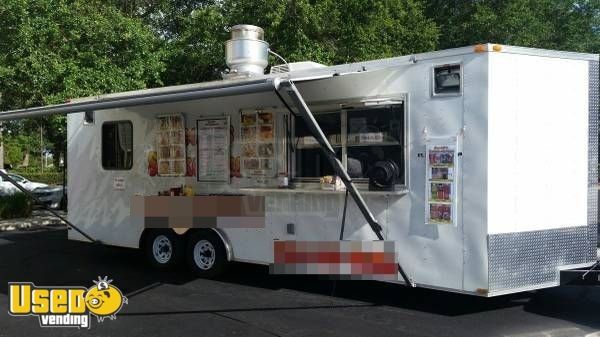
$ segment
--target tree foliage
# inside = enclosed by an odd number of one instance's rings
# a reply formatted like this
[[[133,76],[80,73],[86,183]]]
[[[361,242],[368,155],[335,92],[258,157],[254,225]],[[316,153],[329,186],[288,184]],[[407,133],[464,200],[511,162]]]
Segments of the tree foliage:
[[[439,42],[439,48],[449,48],[487,42],[550,49],[595,53],[600,53],[600,1],[596,0],[476,0],[430,0],[427,7],[427,14],[434,19],[440,29],[441,34]]]
[[[64,102],[70,98],[143,88],[160,84],[160,76],[164,68],[159,40],[148,27],[135,18],[127,17],[115,7],[106,5],[99,1],[35,0],[3,0],[0,5],[0,108],[4,110]],[[64,115],[8,125],[14,137],[17,133],[31,134],[41,126],[45,129],[46,136],[55,150],[63,150],[66,137],[66,126]]]
[[[164,69],[156,38],[147,28],[137,20],[125,16],[113,6],[106,6],[97,1],[37,0],[4,0],[0,5],[0,43],[0,74],[0,90],[2,94],[1,108],[22,107],[44,104],[61,103],[69,98],[142,88],[160,83],[160,74]]]
[[[0,110],[64,102],[68,98],[158,86],[206,81],[220,78],[220,72],[224,70],[224,42],[228,39],[230,26],[243,23],[263,27],[272,49],[291,62],[309,60],[326,64],[335,64],[402,55],[487,42],[553,49],[600,53],[600,0],[276,0],[3,0],[0,4]],[[38,129],[43,126],[45,138],[55,153],[64,149],[66,138],[65,117],[58,117],[4,124],[4,136],[14,144],[39,144]],[[17,157],[18,150],[9,150],[9,156]]]

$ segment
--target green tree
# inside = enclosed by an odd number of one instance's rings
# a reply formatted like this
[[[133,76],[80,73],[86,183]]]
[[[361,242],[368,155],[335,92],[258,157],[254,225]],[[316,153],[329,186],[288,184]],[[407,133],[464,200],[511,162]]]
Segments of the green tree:
[[[600,1],[595,0],[444,0],[430,0],[427,7],[427,14],[434,19],[440,28],[440,48],[449,48],[487,42],[551,49],[596,53],[600,52]]]
[[[167,66],[162,78],[164,82],[170,85],[201,82],[220,78],[220,72],[225,69],[224,52],[224,44],[228,36],[225,19],[219,5],[210,5],[195,10],[188,16],[182,18],[181,27],[175,32],[169,34],[173,38],[165,41],[164,48],[166,57]]]
[[[137,89],[161,85],[160,76],[164,69],[163,57],[156,35],[145,25],[138,20],[127,17],[117,9],[100,1],[34,0],[3,0],[0,5],[0,109],[5,110],[65,102],[70,98]],[[66,137],[65,116],[42,118],[42,124],[53,149],[63,148]],[[40,125],[40,120],[22,124],[25,132],[33,133]]]
[[[5,153],[5,163],[10,165],[16,167],[22,164],[27,152],[31,152],[40,153],[40,144],[39,140],[32,136],[23,134],[9,134],[4,137]],[[37,162],[39,158],[30,156],[30,162]]]
[[[193,12],[201,8],[215,4],[219,0],[108,0],[107,2],[112,3],[126,15],[140,19],[146,24],[150,26],[156,33],[167,41],[174,39],[184,30],[186,20]]]
[[[15,167],[18,165],[20,165],[23,160],[24,155],[23,148],[20,144],[12,142],[5,142],[5,164]]]

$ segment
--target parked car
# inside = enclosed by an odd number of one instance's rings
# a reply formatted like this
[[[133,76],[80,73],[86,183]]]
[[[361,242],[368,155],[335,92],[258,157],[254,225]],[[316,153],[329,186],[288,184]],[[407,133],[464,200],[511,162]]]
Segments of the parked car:
[[[48,187],[48,185],[44,183],[34,182],[30,181],[27,179],[19,175],[11,173],[8,173],[8,176],[12,179],[18,183],[27,190],[32,191],[38,188],[47,187]],[[10,185],[10,182],[6,182],[9,183]]]
[[[27,190],[32,192],[44,205],[50,208],[57,209],[66,208],[66,197],[63,192],[63,185],[49,185],[44,183],[34,182],[31,181],[22,176],[13,173],[9,173],[4,170],[1,171],[5,173],[12,179],[18,183]],[[10,195],[19,192],[19,189],[10,182],[5,180],[0,177],[0,196],[5,195]]]
[[[33,191],[37,188],[44,187],[48,187],[48,184],[40,183],[31,181],[24,177],[13,173],[9,173],[4,170],[1,171],[5,173],[12,179],[18,183],[24,188],[29,191]],[[19,189],[9,181],[7,181],[0,177],[0,195],[7,195],[15,193],[19,191]]]
[[[66,196],[63,192],[64,188],[62,185],[55,185],[53,186],[48,186],[36,188],[33,193],[46,207],[54,209],[66,209]]]
[[[0,196],[13,194],[19,191],[17,187],[14,186],[11,182],[4,180],[2,176],[0,176]],[[8,173],[4,170],[0,170],[4,173]]]

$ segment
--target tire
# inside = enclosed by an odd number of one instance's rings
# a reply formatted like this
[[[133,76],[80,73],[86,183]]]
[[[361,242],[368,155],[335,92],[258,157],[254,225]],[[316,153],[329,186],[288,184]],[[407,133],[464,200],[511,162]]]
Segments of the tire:
[[[181,261],[183,240],[170,229],[166,229],[164,230],[152,230],[145,235],[144,240],[144,249],[147,260],[154,267],[160,269],[168,269],[178,264]]]
[[[206,278],[214,278],[221,275],[226,271],[228,264],[225,246],[221,239],[216,233],[209,231],[200,231],[189,234],[188,242],[186,252],[186,256],[187,264],[191,272],[196,276]]]

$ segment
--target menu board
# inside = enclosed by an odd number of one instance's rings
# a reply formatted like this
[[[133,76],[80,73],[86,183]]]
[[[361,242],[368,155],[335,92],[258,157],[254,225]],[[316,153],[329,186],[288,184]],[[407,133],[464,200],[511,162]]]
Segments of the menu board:
[[[229,117],[218,117],[216,118],[204,118],[197,121],[197,177],[198,181],[229,181],[230,173],[229,162],[230,136],[230,122]]]
[[[456,170],[457,148],[456,143],[446,143],[444,144],[432,143],[427,144],[427,181],[426,196],[427,200],[426,215],[426,222],[429,224],[456,224]]]
[[[156,154],[158,166],[158,176],[184,176],[186,171],[185,128],[183,115],[179,114],[173,115],[159,116],[156,120],[157,126],[156,141],[158,150]]]
[[[275,141],[275,127],[274,116],[273,112],[257,111],[251,112],[243,112],[241,116],[241,174],[245,177],[276,177]]]

